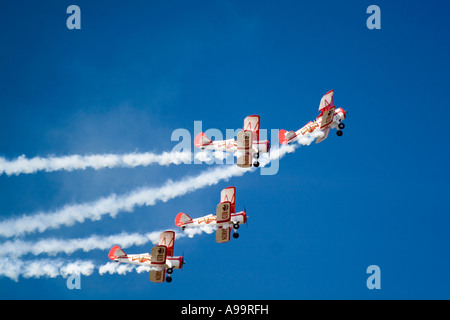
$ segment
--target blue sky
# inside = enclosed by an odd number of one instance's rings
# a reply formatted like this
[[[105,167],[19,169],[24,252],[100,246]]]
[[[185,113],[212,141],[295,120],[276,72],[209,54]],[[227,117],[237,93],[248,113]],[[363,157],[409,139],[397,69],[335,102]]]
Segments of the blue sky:
[[[241,127],[245,115],[260,114],[262,128],[296,130],[316,117],[320,97],[330,89],[335,89],[334,104],[349,111],[343,137],[337,137],[333,131],[325,142],[301,147],[281,160],[278,174],[270,176],[249,173],[156,205],[138,207],[132,212],[19,237],[30,242],[48,238],[67,239],[121,233],[142,233],[172,228],[175,215],[182,210],[193,217],[213,212],[222,189],[233,184],[237,189],[237,209],[247,208],[249,227],[242,226],[239,239],[223,245],[215,244],[214,234],[178,239],[174,254],[184,254],[188,264],[173,273],[173,283],[160,285],[148,282],[148,274],[99,275],[97,271],[81,278],[81,290],[68,290],[64,277],[14,280],[0,276],[0,299],[450,299],[449,207],[449,131],[445,118],[450,54],[448,2],[400,1],[317,1],[309,3],[294,1],[136,1],[126,5],[121,1],[79,1],[2,2],[0,6],[0,138],[0,157],[36,156],[170,151],[176,143],[169,138],[176,128],[185,128],[193,133],[194,121],[203,121],[203,128],[234,129]],[[121,195],[141,187],[159,187],[169,179],[177,181],[212,168],[205,164],[142,167],[27,174],[15,176],[0,175],[0,221],[44,211],[52,211],[69,204],[86,203],[114,193]],[[98,264],[108,263],[108,249],[53,256],[67,261],[90,260]],[[73,3],[81,8],[81,30],[66,29],[66,8]],[[376,3],[381,9],[381,30],[368,30],[366,7]],[[366,268],[377,264],[381,270],[381,290],[368,290]],[[129,253],[150,252],[152,244],[126,248]],[[22,260],[46,259],[47,255],[25,255]]]

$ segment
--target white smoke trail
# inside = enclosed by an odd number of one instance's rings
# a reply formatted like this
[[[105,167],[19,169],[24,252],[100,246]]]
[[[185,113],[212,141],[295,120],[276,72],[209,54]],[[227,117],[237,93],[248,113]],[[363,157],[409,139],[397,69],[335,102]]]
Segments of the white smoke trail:
[[[123,233],[109,236],[92,236],[87,238],[71,239],[67,240],[61,239],[47,239],[34,242],[18,241],[9,241],[2,245],[2,259],[0,259],[0,277],[3,276],[17,282],[20,276],[24,278],[54,278],[61,276],[65,278],[73,274],[81,274],[85,276],[93,275],[94,269],[98,269],[99,275],[110,274],[115,274],[124,275],[135,270],[137,273],[148,272],[157,267],[141,266],[108,262],[103,265],[97,266],[91,261],[86,261],[78,260],[71,262],[66,262],[62,258],[54,259],[42,259],[27,261],[19,258],[23,255],[28,254],[38,255],[43,254],[55,255],[62,252],[68,254],[70,254],[78,250],[86,252],[93,250],[102,250],[109,249],[114,245],[120,245],[122,249],[133,246],[141,246],[148,243],[157,244],[159,241],[159,236],[162,231],[155,231],[141,235],[136,233],[132,234]],[[209,233],[213,232],[214,228],[210,226],[200,228],[188,229],[183,232],[176,232],[176,239],[187,237],[191,238],[204,232]],[[103,255],[107,260],[107,254]],[[151,250],[142,250],[142,252],[147,251]]]
[[[165,202],[169,200],[203,188],[209,186],[214,185],[223,180],[227,180],[233,177],[241,176],[247,172],[255,170],[252,168],[243,169],[234,165],[228,165],[204,172],[195,177],[189,177],[177,182],[169,181],[160,188],[142,188],[121,196],[114,194],[96,201],[81,204],[67,205],[61,209],[51,212],[43,212],[10,219],[0,222],[0,236],[5,237],[12,237],[34,232],[43,232],[49,229],[55,229],[61,226],[71,226],[77,222],[82,223],[88,219],[94,221],[100,220],[105,214],[114,217],[120,212],[132,212],[136,206],[153,206],[159,201]],[[318,136],[323,133],[319,133],[306,137],[304,141],[299,141],[298,145],[284,145],[279,148],[274,148],[269,157],[262,157],[260,161],[262,167],[274,160],[282,158],[285,154],[293,152],[299,144],[308,145]]]
[[[9,241],[2,245],[5,255],[0,261],[0,276],[5,276],[15,281],[21,276],[25,278],[56,277],[60,275],[64,277],[70,274],[77,273],[90,276],[96,267],[100,275],[109,274],[125,274],[134,270],[139,273],[150,270],[149,267],[126,265],[109,262],[97,267],[91,261],[85,261],[65,262],[61,259],[54,260],[44,259],[32,261],[25,261],[16,258],[27,253],[38,255],[44,253],[52,255],[62,252],[70,254],[77,250],[89,251],[97,249],[102,250],[108,249],[113,245],[118,243],[123,247],[135,245],[143,245],[149,242],[158,243],[160,231],[155,231],[143,235],[125,233],[103,237],[95,236],[83,239],[73,239],[67,240],[49,239],[36,242],[27,242],[19,240]],[[175,183],[171,181],[161,188],[148,188],[135,191],[125,196],[119,197],[114,195],[89,204],[66,206],[61,210],[50,213],[43,213],[5,221],[0,224],[0,235],[11,236],[32,232],[37,230],[41,232],[50,228],[56,228],[61,225],[70,225],[76,222],[82,222],[86,219],[99,220],[104,213],[114,216],[120,211],[131,211],[135,206],[144,205],[153,205],[157,200],[166,201],[170,199],[235,176],[239,176],[253,169],[242,169],[235,166],[231,166],[205,172],[196,177],[191,177]],[[293,152],[300,145],[308,145],[322,133],[320,132],[298,142],[300,143],[273,149],[269,157],[261,160],[261,165],[265,166],[273,160],[282,158],[285,154]],[[176,233],[177,238],[187,236],[191,238],[196,235],[204,232],[211,233],[215,230],[212,226],[208,226],[204,228],[187,229],[182,233]],[[63,218],[66,213],[72,213],[67,217]],[[87,213],[83,213],[83,209],[88,209]],[[52,222],[55,218],[57,222]]]
[[[94,235],[86,238],[66,239],[61,239],[51,238],[35,241],[26,241],[20,240],[8,241],[2,244],[2,253],[9,256],[17,258],[27,254],[31,254],[35,255],[46,254],[52,256],[56,255],[60,253],[64,253],[69,255],[76,251],[81,250],[84,252],[88,252],[94,250],[105,250],[110,249],[114,244],[126,248],[134,245],[141,246],[150,242],[156,244],[159,240],[159,236],[162,231],[155,231],[150,233],[142,234],[134,233],[130,234],[126,233],[122,233],[114,235],[104,236]]]
[[[87,261],[77,260],[73,262],[66,262],[61,259],[43,259],[27,261],[19,259],[11,258],[6,256],[0,259],[0,276],[4,276],[9,278],[14,281],[18,282],[20,275],[24,278],[39,278],[43,277],[50,278],[55,278],[59,276],[67,277],[68,275],[75,274],[81,274],[86,276],[90,276],[93,273],[95,266],[92,261]]]
[[[44,232],[45,230],[58,228],[61,226],[70,226],[77,222],[82,223],[87,219],[95,221],[99,220],[105,215],[109,215],[114,218],[120,211],[131,212],[137,206],[150,206],[154,205],[159,201],[165,202],[169,200],[186,194],[208,186],[214,185],[223,180],[227,180],[236,176],[240,176],[252,169],[244,169],[234,166],[228,166],[205,171],[197,176],[186,178],[177,182],[169,181],[161,187],[157,188],[143,188],[133,191],[126,195],[118,196],[114,194],[96,201],[82,204],[67,205],[61,209],[51,212],[43,212],[39,213],[6,220],[0,223],[0,236],[7,237],[11,237],[33,232]]]
[[[0,156],[0,175],[5,174],[9,176],[14,175],[35,173],[39,171],[51,172],[65,170],[65,171],[82,170],[89,168],[97,170],[106,168],[123,167],[133,168],[139,166],[148,166],[153,164],[164,165],[187,163],[191,163],[192,152],[163,152],[162,154],[144,153],[114,154],[78,155],[74,155],[58,157],[47,157],[49,158],[36,157],[29,159],[23,155],[14,160],[8,160]]]
[[[69,255],[76,251],[80,250],[84,252],[89,252],[93,250],[109,250],[113,245],[118,245],[123,249],[133,246],[143,246],[149,243],[156,244],[159,242],[159,237],[162,232],[170,229],[155,231],[143,234],[135,233],[130,234],[124,232],[119,234],[104,236],[94,235],[85,238],[65,239],[48,238],[36,241],[29,241],[19,240],[7,241],[1,245],[2,250],[2,254],[13,258],[17,258],[29,254],[36,255],[46,254],[52,256],[62,253]],[[187,237],[192,238],[203,233],[211,234],[215,229],[211,226],[203,226],[196,228],[189,228],[183,231],[176,232],[176,239]]]
[[[142,266],[127,264],[111,262],[107,262],[107,263],[98,267],[100,276],[101,275],[108,274],[115,274],[124,275],[134,270],[138,273],[148,272],[152,270],[159,270],[163,269],[160,267],[146,266],[140,265]]]

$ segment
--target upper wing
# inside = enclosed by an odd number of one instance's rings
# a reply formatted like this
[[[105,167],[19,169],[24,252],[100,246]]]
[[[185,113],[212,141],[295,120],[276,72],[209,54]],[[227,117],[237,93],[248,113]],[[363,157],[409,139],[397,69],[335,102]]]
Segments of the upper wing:
[[[235,204],[236,188],[232,186],[226,188],[221,191],[221,196],[220,203],[230,202],[231,207],[230,208],[230,213],[235,213]]]
[[[163,245],[157,245],[152,248],[151,255],[151,264],[154,265],[165,265],[166,261],[167,253],[167,247]]]
[[[250,130],[248,131],[252,131],[253,135],[253,141],[259,141],[260,120],[260,116],[256,115],[249,115],[251,116],[247,116],[244,120],[244,125],[243,130],[245,131]]]
[[[173,256],[174,247],[175,237],[175,232],[173,231],[166,231],[160,234],[159,246],[165,246],[167,249],[167,256]]]
[[[249,130],[243,130],[245,131],[240,131],[237,135],[237,166],[246,168],[252,166],[252,154],[251,156],[250,150],[252,147],[252,132]]]
[[[319,111],[325,108],[329,107],[334,106],[333,102],[333,98],[334,90],[331,90],[325,94],[321,99],[319,107]]]
[[[216,242],[221,243],[227,242],[230,240],[230,236],[231,230],[228,225],[222,225],[225,224],[231,220],[231,202],[227,201],[226,202],[222,202],[217,205],[216,210],[216,220],[218,228],[217,227],[216,234]]]
[[[321,118],[321,121],[320,128],[323,128],[330,124],[333,120],[335,109],[334,105],[332,108],[326,109],[325,110]]]
[[[218,204],[216,208],[216,223],[219,224],[225,223],[230,221],[231,219],[231,202],[227,201],[228,202],[223,202]]]

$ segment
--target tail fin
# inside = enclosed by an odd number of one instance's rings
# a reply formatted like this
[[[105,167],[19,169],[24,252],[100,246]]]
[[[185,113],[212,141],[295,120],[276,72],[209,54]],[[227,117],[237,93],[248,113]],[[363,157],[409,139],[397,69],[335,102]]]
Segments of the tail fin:
[[[288,131],[282,129],[280,130],[279,131],[279,140],[280,144],[288,144],[290,139],[291,139],[295,136],[295,132],[291,131],[288,132]]]
[[[176,216],[175,221],[175,225],[179,227],[183,226],[183,225],[191,222],[192,220],[192,218],[188,215],[182,212],[181,212]]]
[[[120,257],[125,257],[127,256],[125,252],[118,246],[114,246],[110,251],[108,255],[109,259],[114,260]]]
[[[212,143],[212,140],[208,137],[204,134],[206,133],[200,132],[196,137],[194,141],[194,145],[199,148],[201,148]]]

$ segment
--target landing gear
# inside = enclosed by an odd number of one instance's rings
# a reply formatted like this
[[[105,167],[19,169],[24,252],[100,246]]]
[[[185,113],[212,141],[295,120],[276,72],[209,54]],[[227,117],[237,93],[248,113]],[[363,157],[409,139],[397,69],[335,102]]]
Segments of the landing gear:
[[[338,129],[336,133],[338,136],[342,136],[343,134],[342,128],[343,129],[345,128],[345,124],[341,122],[338,125]]]
[[[166,282],[170,283],[171,281],[172,283],[172,277],[168,275],[166,278]]]
[[[238,230],[240,226],[238,222],[236,223],[234,223],[233,226],[234,231],[233,236],[233,238],[237,239],[239,236],[238,232],[236,231]]]
[[[173,268],[168,268],[167,271],[168,274],[172,274],[173,272]]]
[[[254,154],[253,152],[253,157],[255,160],[255,162],[253,164],[254,167],[259,167],[260,164],[257,159],[259,159],[259,152],[255,152]]]

